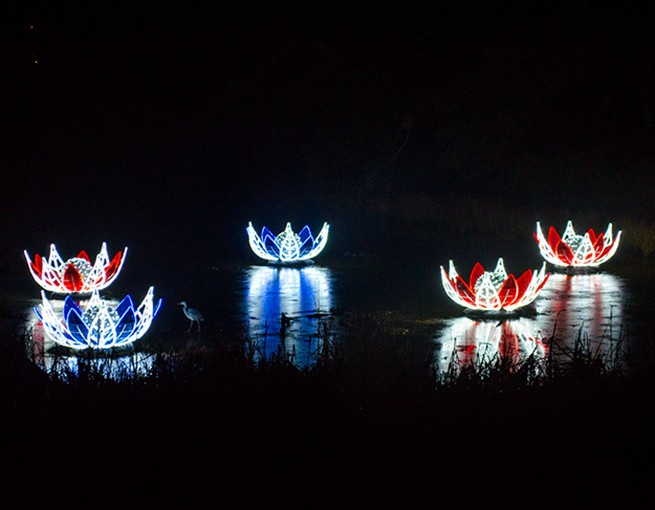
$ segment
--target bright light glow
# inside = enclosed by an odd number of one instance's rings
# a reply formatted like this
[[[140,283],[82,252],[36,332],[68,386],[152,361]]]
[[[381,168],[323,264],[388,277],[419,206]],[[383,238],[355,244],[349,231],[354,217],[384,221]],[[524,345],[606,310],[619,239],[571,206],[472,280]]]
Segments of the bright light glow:
[[[577,349],[576,342],[588,340],[593,346],[593,352],[598,354],[621,348],[619,339],[626,335],[622,328],[628,323],[626,304],[629,300],[624,280],[611,273],[599,273],[570,275],[558,273],[552,275],[548,284],[541,293],[539,300],[535,305],[536,315],[536,327],[542,332],[542,336],[546,338],[554,335],[563,352],[571,353]]]
[[[63,308],[63,317],[58,316],[51,303],[46,297],[45,291],[41,291],[43,302],[34,308],[39,320],[43,323],[47,336],[57,343],[73,349],[97,348],[102,349],[125,346],[142,337],[148,330],[161,305],[161,298],[153,306],[154,287],[150,287],[141,305],[135,309],[132,299],[128,294],[114,309],[110,307],[106,301],[101,299],[97,290],[93,292],[85,311],[69,296],[66,297]]]
[[[47,260],[36,254],[33,263],[26,249],[24,253],[30,271],[34,279],[43,289],[58,293],[88,293],[108,287],[118,275],[122,267],[127,251],[127,246],[122,252],[118,252],[111,261],[108,256],[106,243],[103,243],[100,252],[96,257],[95,264],[91,265],[88,255],[83,251],[76,257],[71,258],[64,262],[58,253],[55,245],[51,243],[49,256]]]
[[[568,221],[564,234],[561,238],[554,228],[550,227],[547,240],[543,235],[539,221],[534,236],[538,243],[541,254],[548,262],[561,267],[595,267],[607,261],[615,254],[620,241],[621,231],[613,239],[612,230],[612,223],[608,225],[606,232],[597,236],[591,228],[583,235],[576,235],[571,221]]]
[[[468,284],[456,272],[452,259],[449,264],[449,273],[441,266],[442,283],[447,294],[453,301],[470,309],[489,311],[511,311],[529,304],[533,301],[548,279],[550,275],[545,272],[545,261],[540,271],[527,270],[520,278],[516,279],[512,274],[508,276],[505,270],[503,259],[499,258],[496,268],[493,272],[485,272],[481,264],[477,262],[471,273]]]
[[[311,259],[320,253],[325,246],[328,237],[329,225],[325,222],[320,232],[314,239],[309,226],[305,226],[298,235],[293,231],[290,222],[286,224],[285,230],[276,236],[266,227],[262,228],[261,237],[257,234],[250,221],[247,229],[250,245],[254,253],[263,259],[275,262],[289,263],[303,261]]]
[[[257,342],[257,359],[264,358],[277,351],[281,347],[299,367],[312,363],[325,337],[317,334],[321,329],[321,324],[332,324],[331,311],[333,306],[332,283],[333,276],[330,268],[317,266],[291,267],[273,267],[265,265],[249,267],[246,272],[245,312],[245,322],[249,338]],[[282,314],[291,321],[283,324]]]
[[[515,320],[494,321],[479,321],[470,319],[466,317],[457,317],[446,321],[446,327],[440,332],[438,340],[438,348],[435,353],[435,362],[438,369],[443,372],[470,364],[475,365],[503,360],[508,360],[515,364],[519,364],[529,358],[536,360],[544,359],[547,352],[547,348],[535,326],[534,321],[523,318]]]

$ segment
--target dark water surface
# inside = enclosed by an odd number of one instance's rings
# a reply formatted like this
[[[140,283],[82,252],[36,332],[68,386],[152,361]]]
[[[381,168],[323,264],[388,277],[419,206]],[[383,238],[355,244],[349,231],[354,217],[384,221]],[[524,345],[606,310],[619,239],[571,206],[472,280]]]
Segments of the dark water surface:
[[[263,264],[224,262],[212,266],[192,267],[183,272],[171,273],[160,281],[127,281],[130,273],[126,271],[102,296],[118,300],[129,292],[137,305],[143,298],[150,284],[155,285],[155,298],[162,297],[164,302],[148,333],[136,343],[129,356],[114,356],[110,370],[119,371],[137,365],[147,370],[151,357],[142,351],[165,339],[168,346],[211,345],[223,333],[235,338],[250,337],[257,347],[257,356],[269,356],[279,350],[290,354],[297,365],[311,364],[325,339],[338,334],[346,318],[358,313],[379,313],[397,331],[423,342],[433,354],[437,366],[445,370],[452,361],[474,362],[499,356],[525,357],[569,356],[579,339],[593,353],[613,352],[616,348],[637,357],[647,347],[645,315],[651,283],[648,279],[618,275],[609,270],[571,276],[554,272],[540,294],[524,316],[502,321],[469,318],[461,307],[451,302],[444,293],[438,267],[448,260],[398,259],[369,256],[343,256],[329,261],[303,267],[276,267]],[[18,277],[12,307],[33,333],[34,345],[28,346],[47,367],[52,364],[52,342],[44,337],[32,309],[40,300],[40,290],[25,270],[24,278]],[[206,316],[199,332],[195,326],[187,333],[189,323],[177,303],[183,299]],[[538,269],[540,261],[530,263],[506,265],[508,272],[521,273],[527,268]],[[57,358],[74,367],[78,358],[59,354]],[[471,268],[457,264],[460,274],[467,275]],[[484,261],[491,269],[496,261]]]

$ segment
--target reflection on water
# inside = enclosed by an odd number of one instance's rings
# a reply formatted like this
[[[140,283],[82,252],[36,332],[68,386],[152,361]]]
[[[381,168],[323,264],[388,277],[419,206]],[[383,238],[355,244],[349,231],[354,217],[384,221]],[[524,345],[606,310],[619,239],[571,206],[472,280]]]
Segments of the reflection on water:
[[[547,285],[543,288],[535,307],[538,313],[536,321],[537,326],[545,337],[555,336],[559,343],[572,346],[578,335],[588,339],[600,348],[619,337],[624,320],[625,296],[624,284],[620,278],[611,274],[599,273],[575,275],[552,274]]]
[[[319,329],[331,325],[329,314],[333,304],[332,290],[331,285],[332,277],[330,268],[313,266],[299,267],[252,266],[245,273],[246,284],[245,301],[247,330],[249,337],[257,343],[259,356],[266,357],[282,348],[290,356],[296,364],[303,365],[309,363],[320,347],[324,333],[319,333]]]
[[[435,361],[438,369],[444,373],[451,367],[461,364],[472,364],[477,365],[481,363],[503,360],[519,363],[531,356],[537,360],[543,359],[548,351],[538,335],[529,320],[523,318],[514,320],[497,321],[488,321],[474,320],[467,317],[458,317],[447,322],[447,327],[441,332],[435,356]]]
[[[91,375],[96,374],[108,378],[118,380],[137,377],[146,375],[153,368],[154,354],[134,351],[131,347],[119,350],[112,349],[92,351],[92,355],[85,353],[75,353],[71,350],[60,347],[46,335],[45,329],[32,308],[42,301],[36,299],[26,315],[27,319],[25,325],[27,343],[26,347],[28,356],[38,366],[48,373],[56,374],[60,377],[77,377],[83,374]],[[56,313],[61,314],[65,299],[49,298]],[[77,301],[83,309],[87,304],[88,299]],[[106,300],[112,306],[116,306],[118,301]]]
[[[582,338],[584,347],[592,354],[615,353],[621,338],[626,296],[623,281],[616,276],[606,273],[571,275],[553,273],[534,304],[537,313],[535,317],[503,321],[477,321],[464,317],[447,320],[446,327],[439,335],[436,356],[438,368],[445,371],[453,362],[473,363],[511,355],[520,361],[531,355],[542,360],[548,352],[547,346],[552,346],[553,350],[550,354],[557,359],[569,359],[576,346],[576,340]],[[550,343],[552,337],[555,343]]]

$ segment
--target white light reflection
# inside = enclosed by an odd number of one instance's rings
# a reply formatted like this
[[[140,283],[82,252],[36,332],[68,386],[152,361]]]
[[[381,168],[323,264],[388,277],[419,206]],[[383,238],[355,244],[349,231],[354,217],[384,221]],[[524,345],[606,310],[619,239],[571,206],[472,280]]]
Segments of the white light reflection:
[[[595,353],[615,348],[617,340],[621,337],[624,318],[625,290],[623,282],[619,277],[606,273],[573,275],[553,274],[534,305],[537,312],[536,325],[545,339],[555,335],[556,342],[566,350],[574,349],[576,338],[588,340]]]
[[[320,325],[331,323],[329,316],[332,305],[332,292],[331,287],[332,275],[330,269],[323,267],[311,266],[299,268],[263,266],[251,266],[246,273],[246,317],[248,336],[258,345],[258,357],[268,357],[280,349],[289,354],[296,365],[308,365],[322,344],[322,336],[318,334]]]
[[[497,321],[477,321],[464,317],[457,318],[446,321],[446,328],[439,334],[435,356],[436,365],[441,371],[466,363],[476,363],[512,354],[519,362],[533,354],[538,361],[548,355],[555,361],[569,361],[575,349],[584,349],[590,355],[616,354],[623,334],[625,299],[625,287],[623,281],[617,276],[605,273],[569,275],[555,273],[551,275],[534,304],[536,314],[534,318],[523,317],[517,320]],[[576,346],[578,338],[583,341]]]
[[[96,351],[90,356],[81,356],[62,348],[47,335],[45,328],[34,311],[34,306],[30,306],[26,316],[25,326],[27,355],[33,362],[47,373],[51,373],[63,378],[97,375],[108,379],[119,380],[145,376],[152,370],[155,357],[152,353],[134,351],[130,349],[124,349],[120,351],[108,350],[101,352]],[[50,304],[57,313],[62,314],[64,299],[51,299]],[[118,300],[106,300],[111,307],[118,304]],[[88,300],[80,300],[80,305],[86,307]]]
[[[533,328],[534,324],[530,320],[523,318],[515,320],[493,321],[479,321],[463,317],[458,317],[448,321],[445,329],[441,332],[435,354],[436,368],[443,373],[467,364],[478,366],[485,363],[493,363],[502,359],[516,363],[520,363],[532,356],[536,360],[540,360],[545,357],[547,350],[539,335]]]

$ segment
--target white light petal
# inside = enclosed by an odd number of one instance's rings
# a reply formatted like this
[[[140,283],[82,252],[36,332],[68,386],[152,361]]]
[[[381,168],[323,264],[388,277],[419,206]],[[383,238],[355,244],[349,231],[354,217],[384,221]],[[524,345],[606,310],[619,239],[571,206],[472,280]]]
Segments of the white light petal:
[[[469,309],[488,311],[497,311],[502,309],[499,292],[507,276],[502,257],[500,258],[494,272],[484,272],[478,279],[473,290],[475,297],[475,306],[468,302],[457,292],[456,283],[457,273],[451,259],[450,264],[450,279],[445,270],[441,265],[442,284],[448,296],[457,303]],[[529,304],[535,299],[540,291],[541,284],[550,276],[546,272],[546,263],[544,262],[540,270],[532,270],[532,278],[523,296],[514,303],[503,308],[507,311],[512,311]]]
[[[564,234],[561,238],[563,242],[569,246],[573,252],[573,258],[569,264],[561,260],[558,256],[552,249],[542,232],[538,221],[535,234],[542,257],[548,262],[560,267],[595,267],[605,262],[614,256],[618,248],[621,231],[613,239],[612,228],[612,223],[609,223],[606,231],[603,237],[603,246],[596,250],[587,232],[582,236],[577,236],[573,228],[572,221],[568,220]],[[612,246],[608,253],[601,257],[598,257],[598,253],[603,251],[610,245]]]
[[[88,333],[86,337],[78,342],[71,340],[72,336],[64,319],[56,314],[51,304],[42,290],[42,301],[37,310],[49,338],[61,345],[75,349],[95,348],[104,349],[127,345],[142,337],[147,332],[158,309],[153,306],[154,292],[154,287],[150,287],[142,303],[135,312],[135,327],[130,335],[119,341],[117,328],[120,318],[108,304],[108,303],[100,298],[98,291],[94,291],[81,318],[88,327]],[[97,309],[97,313],[88,313],[92,309]]]
[[[279,256],[275,257],[267,251],[263,241],[254,229],[250,221],[247,228],[250,247],[255,254],[261,258],[266,260],[286,263],[290,263],[308,260],[313,258],[323,250],[327,242],[329,227],[327,222],[324,223],[319,235],[315,237],[312,247],[307,253],[301,255],[301,251],[302,244],[298,235],[292,229],[290,222],[287,222],[284,231],[277,235],[275,239],[275,243],[279,249]]]
[[[32,269],[31,261],[27,249],[24,252],[30,272],[35,281],[44,289],[52,292],[71,294],[75,292],[66,288],[63,282],[63,278],[69,263],[74,260],[76,265],[82,263],[86,266],[87,262],[75,257],[66,261],[62,259],[57,250],[55,244],[51,244],[48,259],[42,258],[42,267],[41,276]],[[88,273],[83,278],[83,286],[76,293],[88,293],[108,287],[115,280],[122,268],[128,248],[123,249],[118,267],[111,277],[107,278],[106,270],[111,263],[107,254],[107,244],[103,242],[100,252],[96,258],[95,264],[88,269]]]

